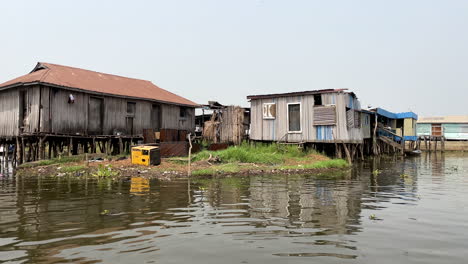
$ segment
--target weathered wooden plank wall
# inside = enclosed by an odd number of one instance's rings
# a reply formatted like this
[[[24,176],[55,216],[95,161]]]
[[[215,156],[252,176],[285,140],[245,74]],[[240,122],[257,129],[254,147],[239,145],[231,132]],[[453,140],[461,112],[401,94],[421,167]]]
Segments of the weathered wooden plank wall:
[[[52,133],[67,134],[74,134],[78,133],[82,134],[86,134],[88,122],[88,102],[89,98],[87,94],[79,92],[73,92],[60,89],[51,88],[51,94],[50,98],[51,124],[49,124]],[[70,93],[74,96],[75,100],[74,103],[68,103]]]
[[[19,94],[18,90],[8,90],[4,91],[0,91],[0,136],[4,137],[15,136],[18,134],[18,129],[19,107]]]
[[[222,115],[222,121],[220,124],[220,142],[225,143],[232,143],[238,145],[242,142],[244,135],[244,109],[238,106],[229,106],[223,110]]]
[[[162,128],[173,129],[183,130],[194,131],[195,125],[195,112],[194,108],[187,108],[187,115],[184,119],[180,117],[180,107],[175,105],[168,105],[164,104],[162,107]]]
[[[19,134],[20,114],[20,90],[25,91],[26,115],[23,131],[25,133],[35,133],[39,132],[63,134],[87,134],[89,125],[89,103],[90,97],[103,98],[103,135],[112,135],[116,131],[128,134],[126,130],[127,102],[135,102],[136,109],[133,122],[133,134],[142,135],[144,129],[153,127],[151,114],[153,103],[161,106],[161,128],[166,128],[193,131],[195,126],[195,108],[186,108],[186,117],[180,117],[180,107],[178,106],[142,100],[134,100],[109,96],[100,96],[76,91],[40,86],[29,86],[0,91],[0,136],[15,136]],[[69,103],[70,93],[74,98],[74,103]]]

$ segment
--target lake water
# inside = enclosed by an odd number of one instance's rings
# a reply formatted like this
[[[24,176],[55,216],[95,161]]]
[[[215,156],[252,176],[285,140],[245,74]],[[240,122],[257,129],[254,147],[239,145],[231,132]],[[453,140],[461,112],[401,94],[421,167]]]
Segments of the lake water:
[[[270,263],[467,263],[468,252],[468,154],[426,155],[415,158],[389,158],[358,164],[352,172],[334,178],[329,175],[299,175],[235,177],[221,179],[157,181],[135,177],[119,181],[49,177],[37,179],[21,178],[2,178],[0,182],[0,262],[14,263]],[[377,169],[381,171],[377,176],[371,173]]]

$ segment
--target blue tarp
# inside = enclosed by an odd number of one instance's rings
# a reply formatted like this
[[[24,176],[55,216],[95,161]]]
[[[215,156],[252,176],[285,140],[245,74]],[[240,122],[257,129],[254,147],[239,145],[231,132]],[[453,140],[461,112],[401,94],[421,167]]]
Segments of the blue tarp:
[[[381,108],[377,108],[377,114],[381,115],[391,119],[398,119],[411,118],[417,120],[418,118],[418,117],[415,113],[411,112],[393,113]]]

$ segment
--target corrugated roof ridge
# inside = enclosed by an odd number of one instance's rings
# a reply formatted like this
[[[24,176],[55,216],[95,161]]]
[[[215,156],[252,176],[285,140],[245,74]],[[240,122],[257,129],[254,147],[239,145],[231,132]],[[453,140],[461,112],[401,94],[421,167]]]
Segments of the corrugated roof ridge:
[[[51,63],[45,62],[38,62],[45,65],[51,65],[59,67],[67,68],[71,69],[75,69],[90,72],[105,75],[128,79],[133,80],[143,81],[152,83],[154,85],[151,81],[147,80],[129,77],[124,76],[120,75],[107,73],[90,70],[82,68],[75,67],[64,65]]]

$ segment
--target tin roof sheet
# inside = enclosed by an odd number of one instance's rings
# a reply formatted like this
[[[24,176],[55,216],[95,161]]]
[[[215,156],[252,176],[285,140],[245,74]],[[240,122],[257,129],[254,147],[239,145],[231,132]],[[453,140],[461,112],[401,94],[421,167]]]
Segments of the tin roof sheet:
[[[64,87],[73,88],[105,94],[153,100],[175,104],[190,106],[194,107],[199,105],[192,101],[161,88],[149,81],[119,76],[66,66],[48,63],[39,62],[32,72],[4,83],[0,84],[0,88],[16,85],[32,83],[37,83],[50,84]]]

